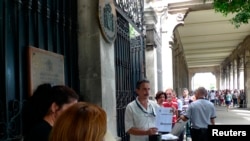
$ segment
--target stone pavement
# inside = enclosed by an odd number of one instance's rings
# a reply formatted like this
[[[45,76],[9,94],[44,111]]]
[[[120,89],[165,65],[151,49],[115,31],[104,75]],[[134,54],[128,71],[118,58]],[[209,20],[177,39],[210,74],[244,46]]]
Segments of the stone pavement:
[[[230,124],[239,125],[250,124],[250,109],[242,108],[230,108],[230,109],[227,113],[226,107],[224,106],[216,106],[217,118],[215,119],[215,123],[218,124],[226,124],[224,125]]]

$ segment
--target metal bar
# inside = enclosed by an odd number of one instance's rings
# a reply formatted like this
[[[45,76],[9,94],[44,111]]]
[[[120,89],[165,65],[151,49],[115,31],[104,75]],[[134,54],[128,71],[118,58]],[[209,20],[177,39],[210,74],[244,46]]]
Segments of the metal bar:
[[[55,19],[54,27],[55,25],[54,29],[55,28],[54,30],[55,34],[54,39],[55,43],[54,41],[54,45],[56,52],[61,54],[62,52],[61,48],[60,47],[60,35],[59,28],[60,12],[60,8],[59,10],[60,2],[59,4],[60,0],[54,0],[55,4],[55,8],[54,13],[55,11],[54,16],[55,14],[54,19],[55,17],[54,21]]]
[[[17,83],[15,80],[16,76],[16,62],[15,57],[13,57],[12,58],[12,53],[14,56],[17,54],[14,52],[15,44],[15,38],[11,38],[16,34],[12,31],[15,31],[15,23],[9,21],[15,21],[12,19],[15,19],[13,7],[13,3],[10,1],[5,1],[4,16],[4,26],[5,24],[4,33],[4,39],[5,55],[4,65],[5,73],[5,99],[5,115],[6,119],[4,120],[6,128],[6,134],[5,139],[8,140],[12,138],[13,132],[12,127],[13,123],[11,119],[14,115],[11,107],[10,106],[12,100],[15,99],[16,89],[15,90]]]
[[[27,44],[27,45],[31,45],[35,46],[35,42],[34,37],[35,37],[34,35],[35,31],[34,28],[35,30],[34,24],[32,24],[34,20],[33,19],[32,8],[33,10],[32,4],[32,0],[28,0],[24,3],[26,6],[25,5],[27,12],[28,13],[26,18],[27,22],[26,27],[27,25],[26,29],[28,30],[27,37],[28,37]]]
[[[53,12],[53,7],[52,3],[53,5],[52,1],[54,0],[46,0],[47,4],[46,2],[45,9],[46,17],[47,17],[46,21],[47,25],[46,23],[47,27],[46,29],[47,35],[46,34],[47,38],[47,49],[48,51],[52,51],[54,50],[53,47],[54,47],[53,44],[54,40],[53,42],[53,35],[52,37],[53,33],[52,31],[53,27],[52,29],[53,22],[52,18]]]
[[[0,0],[0,47],[1,45],[0,52],[0,62],[1,60],[0,69],[0,77],[2,80],[6,80],[5,75],[5,66],[6,64],[4,56],[6,55],[5,52],[5,36],[6,28],[5,20],[2,20],[6,18],[5,1],[6,0]],[[5,96],[6,90],[5,83],[4,81],[0,81],[0,92],[1,90],[0,99],[0,109],[1,113],[0,120],[0,140],[5,139],[7,135],[6,130],[7,132],[6,123],[6,104],[5,106],[6,100]]]
[[[36,7],[37,5],[36,14],[36,23],[37,29],[36,27],[37,39],[37,47],[43,47],[45,46],[44,33],[43,20],[42,13],[43,15],[42,10],[42,6],[44,6],[44,4],[43,0],[39,1],[41,0],[37,0]]]

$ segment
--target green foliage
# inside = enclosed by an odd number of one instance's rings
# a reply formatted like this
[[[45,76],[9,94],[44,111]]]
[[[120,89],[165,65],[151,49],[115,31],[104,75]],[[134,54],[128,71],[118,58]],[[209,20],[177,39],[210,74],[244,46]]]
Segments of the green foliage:
[[[129,32],[130,38],[134,38],[134,37],[138,36],[138,32],[135,30],[131,24],[129,24]]]
[[[216,12],[220,12],[221,13],[225,16],[227,16],[229,14],[235,14],[235,16],[231,19],[231,23],[235,25],[236,28],[239,28],[241,24],[248,24],[250,17],[250,0],[214,0],[213,5],[214,8]],[[205,3],[206,0],[204,0]]]
[[[135,37],[136,33],[136,31],[133,27],[133,26],[129,24],[129,34],[131,38]]]

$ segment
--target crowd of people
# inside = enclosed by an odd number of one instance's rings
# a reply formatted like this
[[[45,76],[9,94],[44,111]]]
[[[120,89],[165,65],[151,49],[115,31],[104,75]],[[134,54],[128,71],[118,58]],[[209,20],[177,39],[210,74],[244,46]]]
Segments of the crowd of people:
[[[194,95],[190,95],[188,89],[183,89],[182,95],[178,98],[176,92],[171,88],[169,88],[164,91],[157,91],[155,98],[156,101],[149,99],[150,89],[150,81],[144,79],[137,82],[136,87],[136,91],[137,95],[136,99],[127,105],[125,113],[125,131],[130,134],[130,141],[149,141],[149,136],[159,134],[158,129],[156,126],[156,116],[157,116],[155,112],[157,108],[163,107],[172,109],[172,129],[179,120],[186,121],[185,129],[178,136],[178,141],[183,141],[184,134],[192,138],[192,141],[207,141],[207,137],[208,125],[212,125],[215,124],[216,113],[214,104],[207,99],[208,91],[204,87],[200,87],[194,91]]]
[[[150,100],[150,81],[146,79],[142,79],[137,82],[135,91],[137,95],[135,99],[126,106],[124,120],[125,126],[125,130],[130,136],[130,141],[149,141],[149,136],[160,134],[156,125],[157,108],[167,108],[171,109],[172,115],[172,124],[171,128],[174,128],[176,123],[181,120],[186,122],[185,128],[178,136],[178,141],[183,141],[184,136],[192,138],[192,141],[207,141],[207,135],[208,125],[212,125],[215,124],[216,113],[215,108],[216,105],[221,106],[225,105],[229,111],[230,105],[234,106],[243,107],[245,98],[244,91],[240,90],[221,90],[217,91],[213,90],[210,91],[205,89],[204,87],[200,87],[190,94],[187,88],[183,88],[181,96],[177,97],[177,93],[172,88],[168,88],[164,91],[158,91],[155,95],[155,100]],[[107,116],[105,110],[99,106],[88,102],[79,102],[79,95],[71,88],[64,85],[59,85],[53,86],[50,84],[45,83],[38,86],[23,108],[23,127],[24,141],[66,141],[70,140],[75,141],[104,141],[106,140],[111,141],[115,140],[107,130]]]
[[[240,90],[236,89],[232,90],[227,89],[225,90],[216,90],[218,91],[212,90],[208,91],[208,95],[205,97],[209,100],[216,106],[226,106],[227,111],[229,111],[230,107],[234,107],[243,108],[245,107],[246,96],[245,95],[244,90]]]

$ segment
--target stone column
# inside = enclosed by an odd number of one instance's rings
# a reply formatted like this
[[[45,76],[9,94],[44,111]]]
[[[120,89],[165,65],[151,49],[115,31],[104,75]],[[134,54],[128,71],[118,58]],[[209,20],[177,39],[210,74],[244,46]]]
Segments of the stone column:
[[[221,77],[220,75],[221,79],[221,90],[224,89],[225,89],[225,69],[223,67],[221,70]]]
[[[226,69],[226,89],[230,89],[230,68],[227,64]]]
[[[146,69],[147,79],[150,80],[151,88],[151,98],[155,97],[156,92],[157,94],[158,88],[158,79],[157,56],[157,48],[156,50],[157,45],[159,46],[156,40],[157,36],[155,24],[157,23],[157,19],[155,11],[151,8],[147,8],[144,12],[144,16],[146,28],[146,44],[145,61]]]
[[[146,69],[147,79],[150,80],[151,92],[150,97],[154,97],[154,93],[155,95],[158,90],[157,79],[157,63],[156,50],[153,46],[153,48],[148,47],[146,48],[145,57],[146,60],[145,61]]]
[[[180,52],[180,49],[178,45],[174,50],[173,48],[173,67],[174,65],[173,70],[173,75],[174,73],[173,77],[174,76],[173,80],[174,84],[173,86],[177,93],[178,94],[180,94],[180,89],[179,91],[180,85],[180,73],[179,69],[180,69],[181,64],[180,60],[181,61],[179,56]]]
[[[218,90],[222,89],[220,87],[220,81],[221,81],[220,77],[221,79],[220,75],[221,75],[219,71],[217,71],[216,73],[215,71],[216,82],[216,86],[217,90]]]
[[[234,78],[233,80],[234,76],[233,78],[234,74],[234,65],[232,61],[230,64],[230,90],[233,90],[234,88]]]
[[[234,89],[238,89],[237,84],[238,83],[237,78],[237,63],[236,59],[234,60],[233,61],[233,75],[234,85]]]
[[[194,88],[193,83],[191,83],[195,81],[192,81],[192,77],[193,78],[195,74],[193,72],[189,72],[188,78],[189,80],[189,85],[188,89],[191,90],[195,89]]]
[[[239,87],[240,89],[244,89],[244,57],[241,57],[240,60],[239,73]]]
[[[163,15],[160,19],[161,27],[162,27],[161,31],[162,35],[162,63],[163,81],[163,88],[173,87],[173,66],[172,57],[173,59],[172,53],[173,55],[172,50],[174,42],[174,31],[179,25],[183,25],[185,16],[187,13],[187,11],[183,11],[185,12],[172,14],[168,13],[163,13]]]
[[[245,78],[244,83],[245,81],[245,88],[244,88],[246,96],[246,100],[247,108],[250,108],[250,102],[249,104],[250,98],[250,55],[249,51],[246,51],[245,60],[244,73],[245,77],[243,78]]]
[[[97,104],[101,106],[107,113],[108,129],[112,134],[113,136],[117,136],[117,126],[115,121],[117,121],[116,117],[116,92],[115,83],[114,44],[106,42],[103,37],[100,30],[99,21],[97,17],[98,13],[98,6],[99,0],[78,0],[78,19],[79,31],[78,36],[79,68],[80,90],[80,94],[85,101]]]
[[[236,59],[237,63],[237,69],[236,67],[237,71],[237,75],[236,73],[237,77],[236,75],[237,83],[237,88],[240,89],[240,58],[238,58]]]

